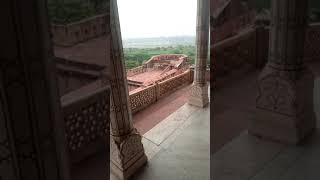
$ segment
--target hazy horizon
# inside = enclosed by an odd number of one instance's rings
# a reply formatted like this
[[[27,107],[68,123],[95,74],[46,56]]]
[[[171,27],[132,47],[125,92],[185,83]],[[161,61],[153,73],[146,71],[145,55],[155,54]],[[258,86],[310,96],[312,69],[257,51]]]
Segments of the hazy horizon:
[[[170,39],[171,38],[186,37],[197,37],[194,35],[178,35],[176,36],[162,36],[148,37],[135,37],[127,38],[123,38],[123,40],[140,39],[151,39],[162,38],[166,38]]]
[[[197,0],[118,0],[119,17],[121,29],[122,39],[152,38],[179,37],[184,36],[196,36],[196,16]]]

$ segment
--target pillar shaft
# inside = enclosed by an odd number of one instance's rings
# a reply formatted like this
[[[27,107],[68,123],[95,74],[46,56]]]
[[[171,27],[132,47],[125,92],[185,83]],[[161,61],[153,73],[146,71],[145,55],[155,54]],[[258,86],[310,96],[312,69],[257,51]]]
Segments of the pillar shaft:
[[[269,61],[260,75],[258,82],[258,93],[256,101],[256,113],[250,125],[249,132],[260,136],[287,143],[298,143],[305,137],[312,132],[315,126],[315,116],[313,110],[313,93],[314,79],[313,75],[306,67],[303,62],[304,56],[304,46],[308,15],[308,1],[294,0],[272,0],[272,17],[269,50]]]
[[[194,80],[193,85],[191,89],[191,95],[189,101],[190,104],[197,106],[203,107],[207,105],[209,101],[208,94],[208,87],[207,82],[205,76],[208,56],[209,30],[210,7],[209,0],[198,0],[197,11],[197,16],[196,45],[197,53],[196,51],[195,69]]]
[[[111,133],[110,137],[111,145],[111,149],[110,153],[111,159],[111,171],[120,179],[127,179],[137,171],[141,166],[147,162],[147,160],[141,140],[141,136],[133,126],[132,118],[129,101],[126,72],[124,66],[123,58],[122,41],[116,0],[111,0],[111,47],[110,68],[111,100]]]
[[[268,65],[274,68],[281,70],[294,70],[301,69],[303,66],[305,34],[307,25],[308,13],[308,0],[304,1],[294,0],[280,0],[276,1],[272,1],[271,24],[270,45],[269,56],[269,60]]]
[[[116,0],[112,0],[111,3],[111,21],[110,19],[111,25],[111,43],[110,76],[110,82],[112,90],[111,105],[111,135],[116,138],[124,136],[129,134],[132,132],[133,128],[132,118],[130,106],[128,102],[129,100],[129,96],[127,84],[127,80],[123,57],[122,43],[120,27],[118,14]]]

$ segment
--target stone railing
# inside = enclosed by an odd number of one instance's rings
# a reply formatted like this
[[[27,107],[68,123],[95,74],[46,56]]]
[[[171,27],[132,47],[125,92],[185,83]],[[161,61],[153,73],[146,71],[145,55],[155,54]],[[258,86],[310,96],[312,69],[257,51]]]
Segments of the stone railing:
[[[157,101],[157,85],[154,85],[147,87],[135,92],[129,94],[131,95],[129,96],[131,109],[133,113],[138,111]]]
[[[98,15],[93,17],[87,18],[80,21],[65,25],[61,25],[53,24],[51,25],[51,29],[53,37],[53,41],[55,45],[64,46],[71,46],[80,42],[86,41],[93,38],[106,34],[107,26],[108,21],[109,23],[109,15],[105,14],[101,14],[103,15]]]
[[[66,136],[70,154],[71,162],[74,163],[78,162],[93,154],[106,149],[107,147],[107,140],[109,133],[109,113],[110,109],[109,104],[110,93],[109,88],[100,81],[95,82],[90,84],[89,85],[67,94],[61,98],[62,107],[64,120],[65,124]]]
[[[168,79],[164,81],[159,83],[158,86],[158,93],[157,93],[159,98],[164,96],[174,91],[178,88],[182,86],[183,85],[190,83],[193,81],[193,73],[189,70],[183,73]]]
[[[56,57],[55,60],[56,65],[58,82],[60,95],[62,96],[73,91],[74,90],[79,89],[79,88],[95,81],[101,76],[101,72],[105,69],[105,66],[83,63],[78,62]]]
[[[145,66],[138,66],[138,67],[130,69],[127,70],[127,77],[129,77],[139,74],[144,73],[146,70]]]
[[[148,65],[146,66],[151,67],[153,63],[166,63],[166,60],[175,60],[179,61],[180,60],[181,62],[189,60],[187,59],[189,58],[185,55],[181,54],[164,54],[160,55],[152,56],[149,60],[144,63],[144,65]]]
[[[262,68],[266,63],[268,58],[269,38],[269,28],[267,27],[258,26],[258,27],[248,29],[248,30],[237,35],[226,39],[218,43],[211,45],[211,52],[210,54],[212,62],[213,60],[212,74],[214,78],[227,74],[234,70],[238,70],[245,66],[249,65],[255,68]],[[320,23],[315,24],[310,24],[310,25],[306,33],[305,52],[305,58],[304,56],[306,62],[320,60],[320,51],[318,47],[320,46]]]
[[[215,44],[211,48],[211,53],[210,53],[213,66],[212,68],[214,76],[218,76],[226,74],[234,69],[238,69],[245,64],[249,64],[256,65],[256,36],[255,29],[251,29],[244,33],[237,35]]]
[[[188,84],[192,83],[193,79],[193,71],[191,70],[187,70],[187,71],[183,73],[168,79],[162,82],[143,88],[131,91],[129,94],[130,104],[132,112],[134,113],[138,111],[143,109],[149,105],[155,102],[162,97],[167,95],[168,94],[185,85]]]
[[[251,25],[254,21],[256,12],[254,11],[252,11],[248,13],[237,17],[232,19],[225,23],[215,28],[212,28],[212,30],[211,34],[213,34],[211,37],[211,42],[216,43],[222,40],[234,35],[238,33],[239,30]]]

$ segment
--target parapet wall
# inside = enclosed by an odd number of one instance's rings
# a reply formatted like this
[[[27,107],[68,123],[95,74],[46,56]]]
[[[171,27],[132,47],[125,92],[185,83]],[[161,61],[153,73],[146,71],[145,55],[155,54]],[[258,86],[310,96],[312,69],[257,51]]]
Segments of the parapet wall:
[[[157,55],[152,57],[147,61],[144,63],[145,65],[155,63],[164,63],[168,62],[165,60],[169,60],[186,61],[188,60],[188,57],[186,55],[180,54],[164,54],[160,55]]]
[[[69,93],[61,97],[61,102],[65,127],[65,134],[67,142],[68,153],[70,154],[70,163],[77,163],[88,158],[94,154],[107,150],[107,140],[105,137],[109,136],[110,125],[109,127],[110,118],[109,114],[110,110],[108,99],[110,99],[110,88],[103,83],[102,81],[98,80]]]
[[[211,44],[215,44],[216,43],[223,40],[236,34],[240,31],[239,30],[243,29],[253,24],[254,24],[256,12],[254,11],[250,11],[250,12],[232,19],[225,23],[217,27],[213,28],[212,27],[211,35],[212,33],[211,40]]]
[[[138,67],[130,69],[127,70],[127,77],[131,77],[138,74],[146,72],[146,67],[144,66],[138,66]]]
[[[243,69],[245,66],[249,65],[255,68],[263,68],[268,59],[269,37],[269,27],[263,27],[259,26],[254,28],[249,29],[245,32],[240,33],[237,35],[226,39],[218,43],[211,45],[211,59],[213,67],[211,69],[211,74],[214,79],[225,75],[235,71]],[[306,33],[305,50],[305,54],[304,58],[306,62],[315,61],[320,60],[320,51],[318,47],[320,46],[320,23],[310,24],[310,25]]]
[[[143,109],[151,104],[156,102],[157,101],[161,98],[184,86],[184,85],[191,84],[193,81],[193,74],[194,76],[193,70],[190,69],[180,74],[163,81],[147,87],[138,89],[130,92],[129,93],[130,106],[133,113]]]
[[[80,42],[86,41],[93,38],[106,34],[107,24],[109,21],[109,15],[107,14],[101,14],[103,15],[99,15],[84,19],[83,20],[72,23],[65,25],[61,25],[53,24],[51,25],[51,29],[53,37],[53,41],[55,45],[62,46],[71,46],[76,44]]]

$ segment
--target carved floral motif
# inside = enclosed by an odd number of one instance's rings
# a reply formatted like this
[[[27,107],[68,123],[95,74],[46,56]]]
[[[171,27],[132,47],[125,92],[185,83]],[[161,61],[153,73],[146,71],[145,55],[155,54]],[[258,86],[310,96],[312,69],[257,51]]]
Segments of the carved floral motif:
[[[64,117],[66,125],[66,133],[68,145],[71,151],[76,151],[87,147],[91,143],[102,137],[107,137],[109,130],[109,123],[107,122],[108,118],[108,109],[109,107],[107,102],[107,98],[101,94],[97,94],[91,98],[96,98],[96,101],[92,103],[90,99],[88,102],[82,102],[80,101],[76,103],[64,108],[70,108],[69,113],[65,113]],[[101,98],[97,98],[96,96],[101,96]]]
[[[295,115],[296,111],[296,95],[294,89],[295,88],[293,82],[288,79],[287,79],[274,75],[270,75],[266,76],[261,79],[258,84],[258,94],[256,102],[257,106],[258,107],[266,109],[289,115]]]
[[[124,139],[119,142],[115,141],[115,140],[112,136],[110,137],[111,141],[110,147],[111,149],[110,153],[111,155],[112,160],[116,162],[120,165],[124,165],[137,155],[139,153],[144,152],[144,150],[143,146],[141,142],[142,138],[140,134],[134,129],[133,132]]]

